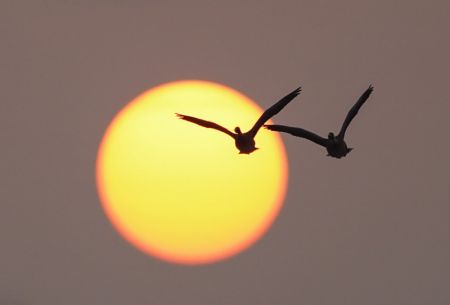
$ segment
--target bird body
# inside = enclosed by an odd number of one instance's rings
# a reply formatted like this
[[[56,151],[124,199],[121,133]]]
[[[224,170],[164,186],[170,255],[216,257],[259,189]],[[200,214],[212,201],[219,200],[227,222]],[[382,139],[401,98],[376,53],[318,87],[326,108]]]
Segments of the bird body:
[[[329,157],[341,158],[346,156],[353,148],[349,148],[344,140],[345,133],[350,123],[356,115],[361,107],[366,101],[372,92],[374,88],[370,85],[368,89],[363,93],[348,113],[343,123],[339,133],[336,137],[332,132],[329,133],[327,138],[322,137],[314,133],[304,129],[296,127],[292,127],[281,125],[264,125],[264,127],[270,130],[288,133],[298,137],[302,137],[326,148]]]
[[[354,148],[348,148],[346,143],[343,139],[339,139],[335,137],[335,138],[331,139],[327,139],[328,142],[326,148],[328,153],[327,157],[328,156],[336,158],[340,158],[345,156]]]
[[[222,132],[228,135],[234,139],[236,148],[239,150],[239,154],[249,154],[257,150],[256,144],[254,139],[258,131],[264,124],[267,121],[273,116],[278,113],[291,101],[300,94],[301,88],[299,87],[284,97],[272,106],[265,111],[254,125],[249,131],[242,133],[239,127],[234,128],[234,133],[223,127],[215,123],[190,116],[185,115],[181,114],[176,114],[179,118],[196,124],[208,128],[212,128]]]
[[[238,150],[239,150],[239,154],[249,154],[258,149],[255,145],[256,144],[253,136],[249,133],[237,133],[235,136],[235,145]]]

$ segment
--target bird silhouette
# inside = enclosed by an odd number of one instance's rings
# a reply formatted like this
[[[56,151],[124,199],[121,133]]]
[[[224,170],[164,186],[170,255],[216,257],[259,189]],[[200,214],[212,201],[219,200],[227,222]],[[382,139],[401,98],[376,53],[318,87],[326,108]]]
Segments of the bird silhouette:
[[[208,128],[212,128],[222,132],[228,135],[234,139],[236,148],[239,150],[239,154],[249,154],[258,149],[255,145],[254,137],[255,137],[259,129],[263,126],[265,122],[278,113],[291,101],[300,94],[301,86],[284,97],[264,112],[254,125],[248,132],[242,133],[240,127],[235,127],[234,133],[223,127],[215,123],[190,116],[185,115],[177,113],[176,114],[179,118],[196,124]]]
[[[328,138],[324,138],[310,131],[300,128],[278,125],[264,125],[264,127],[270,130],[288,133],[295,136],[307,139],[326,148],[329,156],[336,158],[340,158],[345,156],[354,148],[349,148],[344,140],[346,130],[353,119],[357,114],[359,110],[369,97],[373,90],[373,86],[371,84],[368,89],[363,93],[348,113],[337,136],[335,136],[333,132],[328,133]]]

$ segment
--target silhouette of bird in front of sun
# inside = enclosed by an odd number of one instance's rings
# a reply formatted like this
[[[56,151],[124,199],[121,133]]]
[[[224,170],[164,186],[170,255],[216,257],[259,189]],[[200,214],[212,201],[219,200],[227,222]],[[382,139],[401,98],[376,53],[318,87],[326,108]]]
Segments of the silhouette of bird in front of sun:
[[[366,101],[372,92],[374,87],[371,84],[368,89],[363,93],[348,113],[344,121],[340,131],[336,137],[333,132],[328,133],[328,138],[324,138],[310,131],[300,128],[278,125],[264,125],[264,127],[270,130],[288,133],[298,137],[301,137],[309,140],[326,148],[329,156],[336,158],[340,158],[345,156],[354,148],[348,148],[346,142],[344,141],[345,133],[350,123],[356,115],[361,107]]]
[[[239,154],[249,154],[256,150],[254,137],[255,137],[259,129],[263,126],[265,122],[278,113],[291,101],[297,96],[298,96],[301,90],[301,86],[284,97],[275,104],[266,110],[257,121],[254,125],[248,132],[242,133],[239,127],[234,128],[235,133],[234,133],[223,127],[215,123],[190,116],[185,115],[176,113],[179,118],[199,125],[208,128],[212,128],[222,132],[232,137],[235,141],[235,145],[239,151]]]

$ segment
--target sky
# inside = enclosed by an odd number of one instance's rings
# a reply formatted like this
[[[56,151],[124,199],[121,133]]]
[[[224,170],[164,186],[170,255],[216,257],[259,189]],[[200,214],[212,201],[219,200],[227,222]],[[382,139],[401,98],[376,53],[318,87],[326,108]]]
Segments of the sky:
[[[450,162],[448,81],[450,72],[450,4],[446,1],[173,1],[1,1],[0,6],[0,82],[0,140],[0,186],[0,305],[96,304],[245,305],[400,304],[450,304]],[[338,130],[348,110],[370,83],[376,89],[349,128],[346,142],[355,149],[344,159],[328,158],[324,149],[305,140],[283,135],[289,159],[290,175],[286,199],[280,214],[268,233],[247,251],[217,264],[193,267],[169,264],[141,253],[121,238],[106,219],[99,202],[95,182],[95,162],[98,145],[109,122],[120,109],[141,92],[162,83],[182,79],[203,79],[221,83],[243,92],[265,109],[281,96],[301,84],[303,91],[297,102],[276,117],[274,122],[307,128],[323,135]]]

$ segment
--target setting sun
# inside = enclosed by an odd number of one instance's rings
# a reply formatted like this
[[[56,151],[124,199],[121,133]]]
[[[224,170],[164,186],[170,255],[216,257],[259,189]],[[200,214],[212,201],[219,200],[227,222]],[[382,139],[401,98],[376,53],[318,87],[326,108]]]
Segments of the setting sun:
[[[234,255],[249,247],[266,232],[278,214],[284,199],[287,185],[287,160],[284,146],[278,134],[261,128],[255,139],[258,150],[249,155],[238,154],[231,137],[212,129],[207,129],[176,118],[175,113],[187,114],[213,121],[231,130],[238,125],[244,130],[250,129],[262,113],[262,109],[247,97],[233,89],[219,84],[203,81],[179,81],[161,85],[145,92],[133,100],[118,113],[107,128],[99,147],[97,161],[97,185],[101,203],[107,216],[119,233],[129,242],[144,252],[169,262],[185,264],[200,264],[211,263]]]

